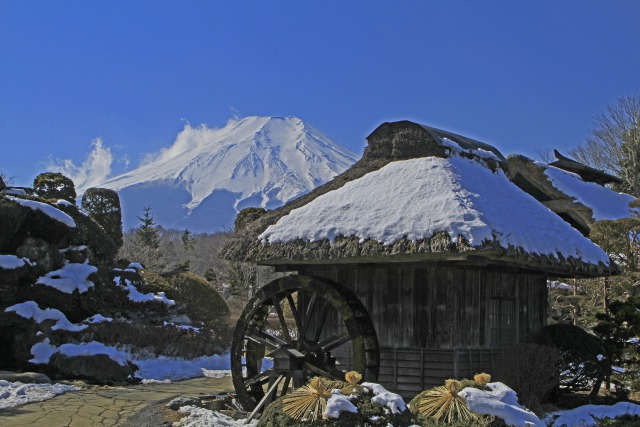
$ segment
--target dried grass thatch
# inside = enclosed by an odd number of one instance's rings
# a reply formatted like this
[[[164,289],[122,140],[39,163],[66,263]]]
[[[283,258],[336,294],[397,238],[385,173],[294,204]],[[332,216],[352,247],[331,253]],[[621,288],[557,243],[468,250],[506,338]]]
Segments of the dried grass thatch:
[[[420,414],[434,419],[439,422],[451,423],[455,421],[461,420],[465,421],[478,419],[478,415],[471,412],[467,406],[463,398],[457,394],[464,387],[460,381],[450,379],[446,381],[444,386],[440,386],[424,392],[417,396],[412,403],[412,410]]]
[[[326,409],[327,404],[327,400],[331,395],[331,383],[318,377],[314,377],[308,384],[297,389],[293,392],[282,399],[282,404],[283,412],[292,418],[298,420],[316,420],[321,419]]]

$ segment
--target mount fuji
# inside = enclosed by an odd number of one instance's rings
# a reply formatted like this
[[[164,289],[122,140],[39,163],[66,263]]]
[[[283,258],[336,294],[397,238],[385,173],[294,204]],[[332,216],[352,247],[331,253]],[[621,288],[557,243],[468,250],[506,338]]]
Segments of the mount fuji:
[[[121,198],[124,229],[137,226],[145,206],[151,206],[156,223],[166,228],[188,229],[195,232],[212,232],[232,228],[236,213],[247,207],[260,207],[272,209],[328,181],[345,170],[359,158],[356,154],[334,142],[319,131],[296,117],[261,117],[253,116],[231,121],[223,128],[215,129],[203,125],[196,127],[186,126],[178,135],[172,146],[163,150],[155,157],[133,170],[109,179],[97,186],[116,190]]]

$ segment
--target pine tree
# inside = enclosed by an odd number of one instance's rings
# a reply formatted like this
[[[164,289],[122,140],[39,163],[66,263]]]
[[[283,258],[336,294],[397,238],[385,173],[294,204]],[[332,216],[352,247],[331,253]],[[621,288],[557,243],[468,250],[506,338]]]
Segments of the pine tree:
[[[164,253],[161,249],[161,242],[160,229],[156,224],[153,215],[151,206],[145,206],[143,209],[143,216],[138,218],[141,223],[135,230],[135,236],[133,244],[133,255],[137,261],[142,263],[146,267],[158,271],[163,270],[166,266]]]
[[[153,217],[152,208],[146,205],[143,209],[143,217],[138,217],[138,220],[141,221],[141,225],[136,230],[136,241],[141,245],[155,250],[160,247],[160,240],[159,231]]]

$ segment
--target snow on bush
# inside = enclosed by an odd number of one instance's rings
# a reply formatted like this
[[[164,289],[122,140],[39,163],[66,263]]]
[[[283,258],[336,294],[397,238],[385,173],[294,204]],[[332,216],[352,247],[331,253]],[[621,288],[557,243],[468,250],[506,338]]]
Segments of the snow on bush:
[[[71,228],[75,228],[76,226],[75,222],[70,216],[56,208],[48,204],[32,200],[23,199],[10,196],[5,197],[23,206],[28,207],[33,210],[38,210],[42,212],[51,218],[64,224]]]
[[[504,384],[499,382],[485,384],[490,390],[481,390],[476,388],[470,387],[465,388],[458,393],[465,401],[469,410],[478,414],[494,416],[503,419],[507,425],[518,427],[531,427],[529,426],[543,427],[547,426],[534,413],[521,406],[518,402],[517,396],[515,392]]]
[[[114,278],[115,284],[129,291],[129,300],[136,302],[143,302],[156,301],[161,302],[167,305],[175,305],[175,301],[167,298],[164,292],[158,292],[157,294],[151,293],[144,294],[139,291],[128,279],[124,279],[124,286],[122,283],[121,285],[122,279],[118,276]]]
[[[77,290],[80,293],[87,292],[89,288],[93,287],[94,283],[88,280],[88,277],[98,271],[97,267],[88,264],[88,262],[84,264],[70,263],[65,265],[61,269],[49,272],[44,276],[39,278],[36,284],[46,285],[65,293],[70,294]]]
[[[10,270],[15,269],[22,267],[26,264],[33,265],[33,263],[27,258],[20,258],[14,255],[0,255],[0,269]]]
[[[43,310],[39,307],[37,303],[33,301],[29,301],[14,305],[5,309],[5,312],[14,312],[22,317],[29,319],[33,319],[36,323],[41,323],[46,320],[56,320],[56,324],[52,328],[52,330],[65,330],[75,332],[86,329],[89,325],[80,325],[71,323],[62,312],[56,309],[47,308]]]
[[[342,394],[341,391],[336,389],[331,392],[331,396],[327,399],[326,408],[324,412],[323,411],[323,416],[329,418],[339,418],[341,412],[346,412],[357,413],[358,409],[351,402],[348,397]]]

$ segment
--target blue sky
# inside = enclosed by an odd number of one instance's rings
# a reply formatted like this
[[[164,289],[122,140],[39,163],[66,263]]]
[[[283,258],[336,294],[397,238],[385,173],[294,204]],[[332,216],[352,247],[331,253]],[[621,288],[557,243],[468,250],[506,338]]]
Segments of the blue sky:
[[[233,115],[297,115],[338,142],[361,154],[366,137],[380,122],[408,119],[457,132],[495,145],[505,154],[516,152],[535,157],[537,147],[567,149],[583,141],[591,126],[593,117],[622,95],[640,95],[640,2],[636,1],[345,1],[106,1],[0,1],[0,169],[19,185],[26,185],[53,160],[69,159],[78,165],[90,153],[92,141],[99,137],[113,156],[112,174],[134,167],[147,155],[170,145],[186,122],[220,127]]]

